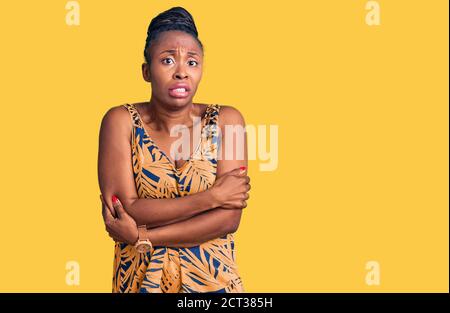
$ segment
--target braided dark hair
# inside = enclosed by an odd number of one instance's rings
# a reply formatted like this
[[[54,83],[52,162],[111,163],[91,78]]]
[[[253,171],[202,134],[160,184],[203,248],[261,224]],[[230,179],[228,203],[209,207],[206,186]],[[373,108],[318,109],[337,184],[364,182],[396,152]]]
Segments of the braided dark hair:
[[[203,46],[201,42],[198,37],[198,33],[192,16],[185,8],[179,7],[174,7],[159,14],[153,18],[148,28],[147,33],[147,37],[144,50],[144,57],[147,63],[150,64],[150,58],[147,54],[147,49],[150,47],[151,43],[157,39],[160,33],[171,30],[176,30],[183,31],[193,36],[203,51]]]

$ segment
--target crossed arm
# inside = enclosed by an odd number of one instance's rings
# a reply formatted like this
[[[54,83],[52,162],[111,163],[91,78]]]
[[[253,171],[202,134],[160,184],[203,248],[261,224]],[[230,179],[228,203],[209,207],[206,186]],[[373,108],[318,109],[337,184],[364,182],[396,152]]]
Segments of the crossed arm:
[[[210,189],[205,191],[183,197],[172,199],[139,199],[136,191],[132,167],[130,140],[132,127],[129,114],[124,107],[120,106],[111,109],[106,113],[101,126],[99,140],[98,173],[100,189],[109,209],[113,208],[111,197],[115,194],[120,200],[125,210],[138,225],[148,225],[153,245],[176,246],[192,246],[236,231],[239,226],[242,210],[232,210],[221,208]],[[221,131],[223,135],[222,142],[225,142],[224,125],[240,125],[245,127],[245,123],[241,114],[236,109],[226,106],[222,106],[219,117]],[[247,166],[247,150],[245,137],[244,160],[239,160],[235,158],[225,160],[223,148],[219,150],[221,154],[217,164],[217,178],[230,171],[241,166]],[[238,140],[233,138],[233,151],[236,151]]]

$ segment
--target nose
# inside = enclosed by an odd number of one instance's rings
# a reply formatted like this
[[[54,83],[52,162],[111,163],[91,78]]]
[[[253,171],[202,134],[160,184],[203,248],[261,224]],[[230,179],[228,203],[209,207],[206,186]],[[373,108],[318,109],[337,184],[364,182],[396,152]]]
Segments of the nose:
[[[185,67],[181,65],[179,65],[174,73],[174,79],[183,79],[188,77],[187,73],[186,72]]]

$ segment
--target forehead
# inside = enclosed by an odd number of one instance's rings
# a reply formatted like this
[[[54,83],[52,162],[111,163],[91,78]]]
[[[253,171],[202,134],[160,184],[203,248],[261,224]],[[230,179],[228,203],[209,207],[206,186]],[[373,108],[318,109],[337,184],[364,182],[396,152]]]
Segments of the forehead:
[[[153,46],[155,52],[174,49],[176,50],[178,49],[197,52],[199,54],[201,54],[201,50],[199,45],[192,35],[182,31],[166,31],[161,33]]]

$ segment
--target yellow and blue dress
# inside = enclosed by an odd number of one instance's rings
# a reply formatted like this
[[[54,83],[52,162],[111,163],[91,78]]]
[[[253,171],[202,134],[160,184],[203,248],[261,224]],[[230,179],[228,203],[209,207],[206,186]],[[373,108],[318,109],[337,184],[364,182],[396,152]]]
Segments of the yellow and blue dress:
[[[206,292],[223,293],[244,292],[242,281],[235,263],[234,234],[230,233],[222,237],[214,239],[192,247],[176,247],[156,246],[146,253],[138,253],[133,246],[118,241],[115,245],[115,253],[113,277],[113,293],[133,292],[148,293],[202,293]],[[134,104],[124,104],[130,114],[133,127],[131,139],[132,164],[135,182],[139,198],[172,198],[181,197],[206,190],[212,186],[216,177],[218,146],[218,120],[220,105],[216,104],[209,104],[202,119],[201,140],[190,158],[181,167],[177,169],[171,160],[154,143],[144,127],[141,117]]]

